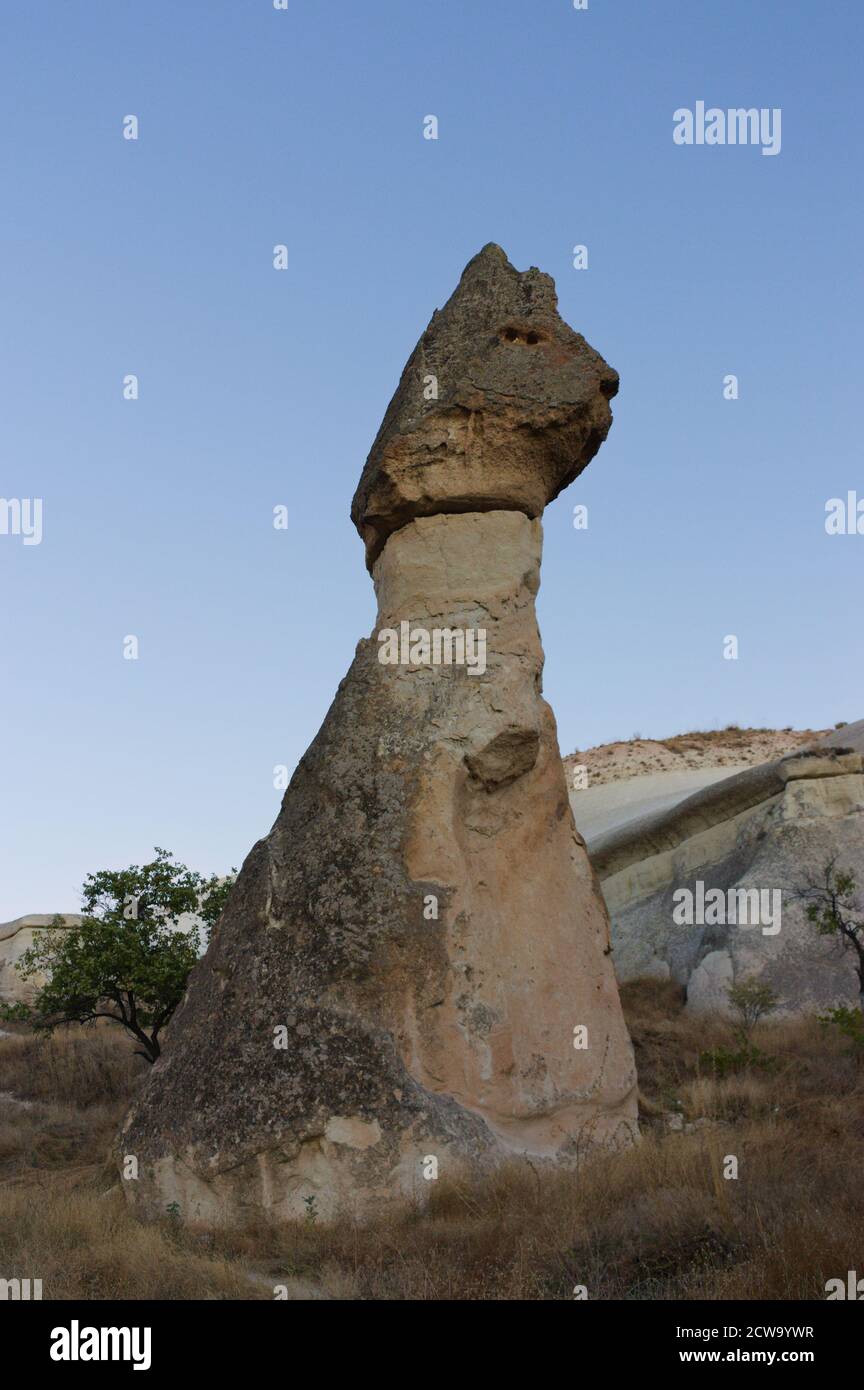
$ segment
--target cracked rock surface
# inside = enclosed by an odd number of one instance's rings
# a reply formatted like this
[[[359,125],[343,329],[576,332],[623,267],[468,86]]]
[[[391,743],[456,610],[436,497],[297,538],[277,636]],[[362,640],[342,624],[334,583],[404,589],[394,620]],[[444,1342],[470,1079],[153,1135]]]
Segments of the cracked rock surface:
[[[176,1202],[191,1221],[236,1222],[264,1210],[281,1219],[348,1212],[362,1220],[397,1198],[424,1200],[432,1157],[440,1177],[491,1168],[509,1158],[572,1165],[593,1146],[631,1143],[636,1131],[636,1075],[611,963],[607,911],[571,814],[552,710],[541,697],[543,654],[535,615],[545,502],[585,465],[608,427],[614,372],[556,316],[553,282],[535,270],[519,276],[495,247],[472,260],[440,320],[434,359],[441,392],[435,410],[422,405],[423,362],[407,366],[355,498],[355,517],[372,561],[379,612],[374,632],[361,642],[319,733],[297,767],[271,834],[254,845],[121,1138],[120,1151],[139,1158],[139,1179],[123,1183],[128,1199],[150,1214]],[[379,634],[410,630],[484,633],[484,664],[381,663]],[[474,390],[473,455],[466,457],[464,431],[442,447],[438,441]],[[395,465],[408,438],[415,458],[433,461],[420,482]],[[505,346],[507,327],[540,340]]]
[[[499,246],[489,244],[469,262],[455,291],[442,310],[436,312],[409,359],[369,455],[352,504],[352,518],[365,542],[370,570],[390,534],[416,516],[512,509],[533,518],[584,470],[607,436],[612,418],[609,402],[618,391],[618,375],[589,344],[560,318],[553,279],[536,269],[518,273]]]

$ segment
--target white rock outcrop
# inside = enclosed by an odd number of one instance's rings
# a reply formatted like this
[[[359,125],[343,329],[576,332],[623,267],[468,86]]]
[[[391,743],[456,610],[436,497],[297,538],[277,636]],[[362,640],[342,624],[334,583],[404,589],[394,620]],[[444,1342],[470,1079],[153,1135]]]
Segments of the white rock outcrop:
[[[40,977],[35,976],[27,980],[23,979],[16,966],[24,952],[34,945],[37,937],[42,932],[55,930],[53,914],[29,914],[0,925],[0,1003],[30,1002],[41,981]],[[65,924],[70,927],[81,921],[79,914],[61,914]]]
[[[658,961],[687,989],[688,1006],[695,1010],[724,1009],[727,985],[743,978],[758,977],[775,989],[782,1012],[805,1012],[858,1003],[853,953],[842,951],[837,940],[818,936],[795,892],[834,858],[839,869],[851,869],[864,889],[864,720],[817,740],[809,751],[797,752],[717,782],[670,807],[640,817],[588,840],[590,855],[600,878],[612,922],[613,954],[619,981],[658,974]],[[677,923],[674,914],[682,889],[697,898],[718,890],[730,901],[743,893],[779,894],[780,920],[767,926],[724,919]]]

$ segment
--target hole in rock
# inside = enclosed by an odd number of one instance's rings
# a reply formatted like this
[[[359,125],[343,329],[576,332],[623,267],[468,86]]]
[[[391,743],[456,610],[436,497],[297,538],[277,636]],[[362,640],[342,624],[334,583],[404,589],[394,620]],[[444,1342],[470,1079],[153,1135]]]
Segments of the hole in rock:
[[[534,346],[543,341],[543,335],[535,330],[526,330],[510,325],[501,330],[501,338],[508,343],[516,343]]]

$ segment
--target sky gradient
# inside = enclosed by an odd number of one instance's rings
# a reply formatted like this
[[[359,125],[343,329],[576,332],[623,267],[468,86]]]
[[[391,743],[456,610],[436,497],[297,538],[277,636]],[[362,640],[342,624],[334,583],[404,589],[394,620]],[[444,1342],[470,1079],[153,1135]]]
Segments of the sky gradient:
[[[3,750],[0,922],[28,912],[75,910],[85,873],[142,861],[159,844],[204,873],[237,866],[278,813],[273,765],[293,767],[314,736],[376,608],[348,507],[366,455],[409,352],[477,249],[496,240],[520,270],[534,264],[556,277],[561,313],[621,374],[612,433],[587,472],[547,510],[539,617],[546,655],[545,692],[557,714],[562,752],[610,740],[728,724],[821,727],[863,716],[860,625],[864,536],[827,536],[825,502],[864,486],[860,439],[860,8],[837,0],[731,0],[722,6],[599,0],[576,12],[569,0],[335,0],[274,10],[271,0],[88,0],[87,4],[6,0],[0,66],[3,189],[2,497],[43,499],[42,543],[0,534]],[[719,107],[782,108],[782,152],[768,159],[755,147],[677,147],[672,113],[702,100]],[[572,529],[574,504],[589,506],[588,530]],[[739,376],[740,399],[723,399],[725,374]],[[139,376],[139,400],[122,399],[126,374]],[[723,660],[725,635],[739,636],[739,660]],[[273,270],[273,245],[288,246],[288,270]],[[573,269],[573,245],[588,246],[589,269]],[[140,120],[138,141],[122,138],[126,114]],[[139,660],[122,658],[126,635],[139,637]],[[439,117],[438,141],[422,138],[426,115]],[[288,531],[272,528],[276,505],[289,507]]]

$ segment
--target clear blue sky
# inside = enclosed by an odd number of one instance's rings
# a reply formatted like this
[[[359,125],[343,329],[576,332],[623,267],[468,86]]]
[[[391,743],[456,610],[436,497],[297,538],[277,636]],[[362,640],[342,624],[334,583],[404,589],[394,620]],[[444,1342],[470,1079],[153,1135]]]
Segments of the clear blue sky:
[[[4,0],[0,73],[3,193],[2,496],[44,499],[43,543],[0,535],[3,790],[0,917],[74,908],[87,871],[141,861],[157,843],[206,871],[237,865],[278,813],[273,764],[294,765],[314,735],[374,613],[373,592],[347,509],[366,454],[409,351],[475,251],[494,239],[520,270],[536,264],[556,277],[562,313],[622,374],[611,436],[586,474],[549,508],[539,613],[562,749],[731,722],[816,727],[864,715],[861,598],[864,537],[825,535],[825,500],[864,486],[860,433],[862,7],[842,0],[729,0],[723,4],[596,0],[577,13],[569,0],[291,0],[285,13],[266,0]],[[782,153],[770,159],[752,147],[676,147],[672,112],[696,104],[782,108]],[[574,503],[589,505],[588,532],[572,530]],[[589,246],[589,271],[572,269],[573,244]],[[289,246],[289,270],[272,269],[273,244]],[[290,530],[272,529],[272,507],[289,506]],[[740,376],[740,400],[723,400],[725,374]],[[140,399],[122,400],[125,374],[139,375]],[[138,142],[121,138],[126,114],[140,117]],[[139,636],[140,660],[122,659],[125,635]],[[723,660],[722,639],[739,636],[739,661]],[[421,137],[426,114],[440,121],[438,142]]]

